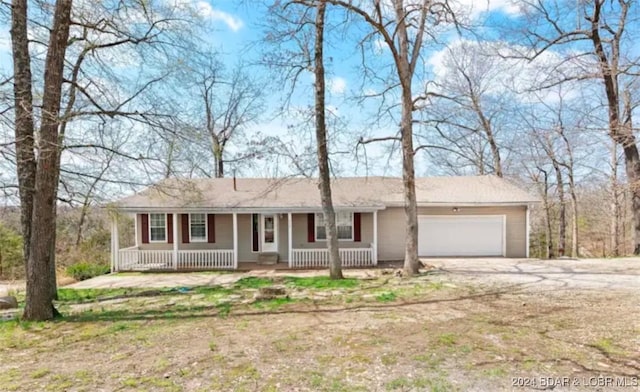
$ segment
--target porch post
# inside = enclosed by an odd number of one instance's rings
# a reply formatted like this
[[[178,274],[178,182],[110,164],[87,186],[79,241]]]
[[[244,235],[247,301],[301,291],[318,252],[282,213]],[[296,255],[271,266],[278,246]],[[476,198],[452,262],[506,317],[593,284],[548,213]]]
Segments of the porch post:
[[[134,214],[134,227],[135,243],[135,247],[137,248],[139,247],[139,243],[138,234],[139,236],[138,230],[139,232],[138,225],[138,219],[137,221],[138,214]]]
[[[179,241],[178,234],[178,215],[177,213],[173,213],[173,223],[172,227],[173,231],[173,264],[174,270],[178,270],[178,245]]]
[[[373,215],[373,234],[372,255],[372,262],[374,266],[377,265],[378,259],[377,260],[378,242],[377,211],[378,210],[374,210]]]
[[[530,209],[528,204],[526,207],[526,223],[525,221],[526,227],[526,244],[525,257],[528,258],[530,257]]]
[[[292,248],[292,231],[293,233],[292,226],[292,214],[290,211],[288,214],[288,267],[291,268],[292,262],[293,249]]]
[[[118,272],[118,258],[119,246],[118,221],[117,216],[115,213],[112,215],[111,226],[111,272]]]
[[[238,269],[238,230],[237,213],[233,212],[233,257],[234,269]]]

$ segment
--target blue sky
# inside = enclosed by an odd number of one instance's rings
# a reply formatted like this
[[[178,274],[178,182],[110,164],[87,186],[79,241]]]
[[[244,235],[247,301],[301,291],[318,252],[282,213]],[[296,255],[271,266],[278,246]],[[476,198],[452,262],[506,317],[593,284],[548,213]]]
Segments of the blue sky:
[[[358,96],[381,91],[385,83],[368,80],[363,85],[361,58],[356,43],[361,36],[369,31],[367,27],[358,26],[345,36],[330,33],[325,52],[327,69],[328,107],[331,112],[348,131],[352,142],[360,136],[388,136],[394,134],[397,128],[397,108],[392,108],[379,121],[377,115],[380,103],[379,99],[357,100]],[[239,61],[251,66],[251,72],[255,77],[273,81],[276,76],[265,68],[256,65],[264,48],[262,42],[265,32],[266,9],[262,1],[204,0],[159,0],[193,7],[211,27],[202,38],[218,51],[228,69],[232,69]],[[474,32],[482,35],[484,40],[500,40],[502,27],[510,27],[522,10],[510,0],[457,0],[457,7],[464,10],[470,22],[475,25]],[[296,122],[295,118],[276,113],[284,99],[285,87],[273,83],[268,86],[267,109],[261,119],[246,132],[285,137],[288,125]],[[341,156],[338,163],[345,175],[382,174],[401,175],[398,153],[389,160],[387,155],[389,143],[367,146],[370,167],[368,172],[363,171],[364,165],[354,165],[354,157]],[[415,86],[420,87],[425,81],[444,77],[446,69],[443,64],[443,44],[455,45],[472,35],[467,32],[458,33],[450,30],[438,36],[440,43],[426,46],[422,53],[421,80],[416,79]],[[366,62],[383,77],[392,72],[390,53],[381,45],[378,49],[374,41],[372,50],[366,53]],[[310,72],[305,72],[291,101],[293,107],[304,107],[312,104],[313,78]],[[10,69],[10,43],[7,26],[0,23],[0,68]],[[418,175],[434,174],[423,153],[417,156],[416,169]],[[397,94],[392,93],[387,103],[397,104]],[[308,130],[300,144],[310,142]],[[521,76],[531,72],[535,66],[523,70]],[[553,61],[554,52],[549,52],[547,60]],[[329,16],[334,15],[335,8],[329,7]],[[345,149],[353,149],[353,145],[344,145]],[[293,144],[298,143],[293,139],[287,139]]]
[[[357,33],[348,34],[345,38],[330,34],[325,51],[327,71],[328,103],[330,110],[341,118],[342,122],[352,133],[355,141],[359,135],[376,137],[393,135],[397,128],[396,110],[392,110],[381,120],[377,120],[380,101],[376,99],[358,100],[357,96],[379,92],[384,88],[384,84],[370,81],[363,83],[360,51],[356,47],[357,34],[367,30],[365,26]],[[251,7],[231,0],[204,3],[207,0],[193,0],[204,16],[208,15],[215,29],[210,38],[212,44],[225,54],[225,60],[231,66],[240,59],[247,63],[258,61],[260,53],[254,45],[264,37],[264,23],[265,9],[255,1]],[[518,14],[519,9],[508,0],[486,1],[462,0],[459,5],[464,8],[472,21],[478,23],[487,16],[495,23],[507,23],[511,17]],[[401,175],[398,154],[388,160],[389,143],[367,146],[369,163],[374,174]],[[442,43],[461,39],[460,34],[449,31],[441,36],[443,42],[438,45],[430,45],[422,52],[427,79],[433,77],[433,70],[440,58],[437,54],[443,47]],[[282,133],[288,122],[287,118],[266,116],[253,129],[275,135]],[[380,76],[388,75],[391,58],[382,42],[379,51],[366,53],[368,64],[377,64],[382,70]],[[302,78],[293,103],[299,105],[312,104],[312,79],[310,74]],[[363,165],[357,167],[351,163],[341,165],[348,175],[363,175]],[[273,110],[279,107],[284,97],[276,93],[269,96],[269,107]],[[419,175],[428,175],[426,162],[421,163],[422,157],[418,156],[416,167]],[[256,68],[257,75],[269,78],[268,70]],[[328,12],[329,18],[336,9],[330,6]]]
[[[342,140],[343,144],[353,144],[358,137],[376,137],[393,135],[397,129],[397,109],[391,109],[381,118],[377,115],[381,103],[379,99],[356,99],[364,94],[378,93],[385,88],[385,83],[362,79],[361,55],[355,43],[368,28],[360,26],[357,32],[349,33],[344,36],[328,33],[328,41],[324,51],[327,71],[327,101],[329,110],[349,132],[349,136]],[[261,1],[207,0],[162,0],[193,7],[212,28],[202,38],[217,51],[229,70],[240,62],[249,65],[254,76],[264,80],[273,80],[274,76],[269,70],[255,65],[260,59],[264,46],[261,42],[265,33],[266,6]],[[297,141],[286,134],[287,126],[297,122],[296,118],[280,114],[277,109],[282,105],[286,90],[283,86],[270,84],[267,96],[267,109],[261,119],[246,132],[284,137],[294,145]],[[342,169],[344,175],[383,174],[388,175],[401,175],[398,154],[389,159],[388,153],[390,144],[368,144],[367,149],[368,167],[353,164],[354,157],[337,159],[336,165]],[[471,20],[476,21],[490,15],[494,20],[506,22],[519,11],[509,0],[478,1],[474,0],[459,0],[459,6],[465,9]],[[290,103],[293,109],[312,105],[313,79],[311,72],[307,72],[301,78]],[[367,52],[365,60],[371,68],[379,68],[379,77],[387,77],[392,70],[390,55],[382,43],[376,50],[374,41],[374,50]],[[10,42],[7,25],[0,25],[0,68],[10,69]],[[422,52],[428,78],[433,77],[432,67],[437,69],[439,58],[436,52],[442,49],[442,45],[431,45]],[[439,37],[445,42],[460,39],[457,33],[448,32]],[[422,157],[417,156],[417,174],[430,174],[420,168],[428,166],[420,164]],[[310,142],[309,136],[313,134],[307,129],[302,138],[301,143]],[[397,103],[397,93],[391,93],[389,102]],[[335,15],[336,8],[329,7],[328,16]],[[355,149],[351,146],[342,146],[346,149]]]

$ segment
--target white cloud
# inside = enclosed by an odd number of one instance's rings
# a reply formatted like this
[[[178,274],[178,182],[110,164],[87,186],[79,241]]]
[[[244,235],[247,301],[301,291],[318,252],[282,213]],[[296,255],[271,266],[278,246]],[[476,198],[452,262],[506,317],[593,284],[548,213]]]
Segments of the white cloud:
[[[180,10],[194,12],[199,16],[205,19],[222,22],[231,30],[235,32],[239,31],[240,29],[244,27],[244,22],[239,18],[231,14],[213,7],[209,2],[213,0],[163,0]]]
[[[334,77],[330,79],[329,78],[328,83],[329,91],[333,94],[338,95],[342,94],[345,92],[347,83],[345,79],[341,77]]]
[[[195,6],[199,14],[204,17],[216,21],[220,21],[227,25],[228,28],[235,32],[239,31],[244,25],[244,22],[240,19],[228,13],[214,8],[207,1],[201,0],[196,2]]]
[[[474,19],[486,12],[500,11],[510,16],[514,16],[522,13],[523,9],[522,4],[514,0],[457,0],[458,5],[462,11]]]
[[[552,101],[557,99],[557,93],[551,90],[534,92],[541,86],[548,86],[556,84],[558,80],[569,79],[573,76],[583,73],[593,66],[587,63],[583,64],[578,63],[578,57],[563,54],[549,50],[536,57],[534,61],[528,61],[520,57],[531,54],[531,50],[522,46],[512,45],[499,41],[479,43],[462,39],[458,39],[449,43],[448,47],[432,54],[426,63],[431,67],[434,77],[434,81],[441,86],[446,86],[456,82],[457,67],[463,67],[469,72],[476,82],[481,83],[486,93],[496,95],[508,92],[516,93],[517,99],[524,102],[530,100],[539,100],[541,95]],[[431,90],[441,88],[430,86]]]

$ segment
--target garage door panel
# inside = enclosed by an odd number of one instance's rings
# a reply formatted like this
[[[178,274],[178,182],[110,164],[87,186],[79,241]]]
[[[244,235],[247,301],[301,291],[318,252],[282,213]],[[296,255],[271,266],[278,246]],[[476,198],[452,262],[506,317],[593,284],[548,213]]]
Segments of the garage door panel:
[[[504,216],[495,216],[419,216],[419,256],[504,256]]]

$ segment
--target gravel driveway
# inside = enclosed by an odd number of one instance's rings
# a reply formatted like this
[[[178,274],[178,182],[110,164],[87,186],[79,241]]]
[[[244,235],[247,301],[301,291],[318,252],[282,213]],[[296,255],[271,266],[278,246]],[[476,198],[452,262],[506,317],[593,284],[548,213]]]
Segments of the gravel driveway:
[[[435,274],[454,282],[458,281],[492,285],[496,284],[517,285],[525,289],[540,288],[602,290],[625,290],[640,291],[640,258],[596,259],[574,260],[570,259],[554,260],[522,259],[488,258],[454,258],[450,259],[424,259],[427,263],[437,267]],[[152,287],[172,287],[210,285],[230,283],[247,276],[269,276],[284,275],[309,276],[327,274],[323,269],[312,271],[258,271],[234,273],[144,273],[107,275],[76,283],[66,287],[79,288]],[[345,270],[345,276],[358,277],[374,275],[382,270],[373,269],[357,270]]]
[[[507,284],[520,285],[525,288],[537,288],[541,287],[594,290],[623,290],[640,291],[640,258],[594,259],[586,259],[580,260],[570,259],[548,260],[526,259],[482,258],[456,258],[454,259],[426,259],[425,261],[439,269],[442,273],[453,281],[460,280],[491,284]]]

